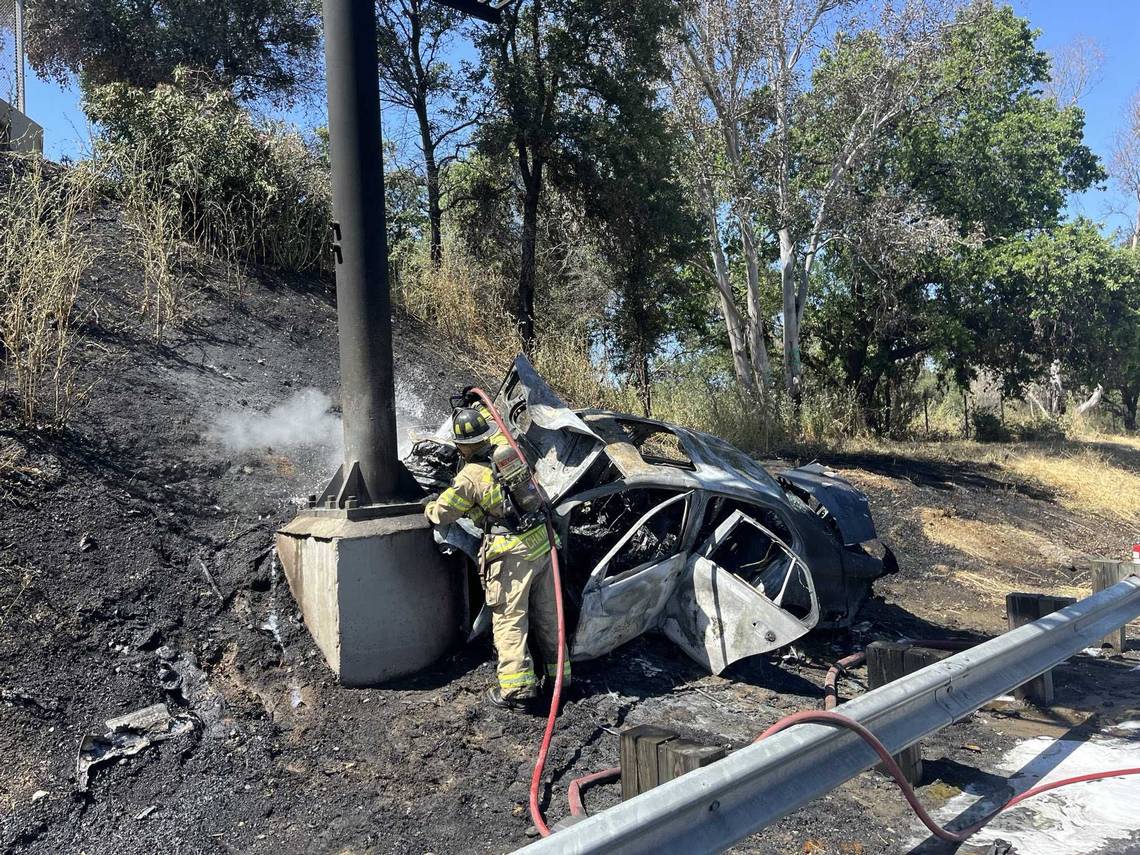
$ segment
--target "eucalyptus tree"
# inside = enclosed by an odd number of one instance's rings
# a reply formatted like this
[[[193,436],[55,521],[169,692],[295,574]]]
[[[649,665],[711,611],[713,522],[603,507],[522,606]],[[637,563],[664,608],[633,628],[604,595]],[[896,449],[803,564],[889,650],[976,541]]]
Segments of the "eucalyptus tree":
[[[876,157],[886,132],[904,117],[929,108],[938,95],[931,85],[948,20],[941,4],[929,0],[880,5],[877,17],[869,18],[868,5],[846,0],[700,0],[688,7],[682,46],[674,55],[674,97],[679,118],[698,153],[692,179],[705,212],[713,264],[738,377],[746,388],[766,389],[770,370],[765,340],[768,320],[761,315],[766,243],[775,254],[779,281],[784,386],[795,402],[802,392],[801,328],[808,304],[814,264],[829,243],[842,237],[840,209],[854,173]],[[746,318],[728,302],[729,280],[720,233],[726,209],[740,238],[745,272]],[[846,75],[818,76],[818,68],[825,62],[845,68]],[[744,362],[748,362],[751,378],[744,380]]]
[[[471,100],[470,69],[459,68],[452,59],[459,35],[461,17],[459,13],[432,0],[379,0],[377,4],[378,66],[383,95],[389,102],[410,112],[415,118],[419,148],[423,162],[431,261],[438,265],[442,256],[442,204],[441,173],[456,157],[470,129],[477,122],[478,110]]]
[[[678,20],[678,4],[672,0],[630,3],[623,0],[525,0],[506,9],[499,27],[481,29],[476,39],[491,96],[490,111],[476,133],[480,154],[494,161],[512,163],[509,173],[518,202],[520,229],[516,295],[512,309],[523,341],[529,349],[535,341],[537,253],[541,230],[538,217],[549,181],[570,190],[578,176],[573,164],[588,153],[584,147],[610,133],[639,135],[638,119],[658,120],[645,106],[655,100],[657,88],[666,72],[662,51]]]

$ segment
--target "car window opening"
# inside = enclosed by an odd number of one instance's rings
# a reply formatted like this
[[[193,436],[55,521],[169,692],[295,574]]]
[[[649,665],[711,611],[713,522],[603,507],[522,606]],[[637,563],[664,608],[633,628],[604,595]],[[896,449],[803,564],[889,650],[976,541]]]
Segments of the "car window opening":
[[[672,466],[691,470],[695,469],[695,464],[686,450],[677,434],[665,427],[635,420],[617,419],[618,424],[629,441],[637,450],[646,463]]]
[[[783,518],[771,509],[750,502],[737,500],[722,496],[714,496],[709,499],[704,519],[695,541],[697,547],[703,545],[719,526],[735,512],[740,511],[771,531],[786,544],[792,545],[794,539]]]
[[[811,597],[802,564],[796,560],[766,532],[742,519],[713,551],[709,558],[714,564],[739,578],[778,606],[799,618],[806,618],[811,611]]]
[[[642,516],[671,497],[678,495],[676,491],[653,489],[636,489],[608,495],[579,505],[572,511],[569,527],[571,539],[575,546],[573,560],[566,563],[579,571],[583,585],[588,574],[629,531]],[[677,501],[650,517],[632,536],[611,560],[605,576],[610,577],[642,564],[661,560],[679,552],[684,525],[686,501]]]

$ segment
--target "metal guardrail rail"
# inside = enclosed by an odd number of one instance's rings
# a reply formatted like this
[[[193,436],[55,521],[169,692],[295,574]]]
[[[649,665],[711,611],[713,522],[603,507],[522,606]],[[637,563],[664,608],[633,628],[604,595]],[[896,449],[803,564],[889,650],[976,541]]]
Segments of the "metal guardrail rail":
[[[740,750],[711,765],[689,773],[524,848],[526,855],[549,853],[649,853],[653,854],[718,852],[846,782],[879,761],[870,747],[854,733],[824,725],[801,724]],[[1140,577],[1135,575],[1084,600],[863,695],[835,709],[870,729],[894,754],[1066,660],[1140,615]]]

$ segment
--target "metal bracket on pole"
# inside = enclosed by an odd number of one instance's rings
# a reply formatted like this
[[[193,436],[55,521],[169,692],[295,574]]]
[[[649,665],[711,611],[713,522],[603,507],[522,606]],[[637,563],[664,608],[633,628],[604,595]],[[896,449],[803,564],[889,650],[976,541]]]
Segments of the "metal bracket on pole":
[[[496,24],[500,22],[502,10],[517,0],[435,0],[435,2],[489,23]]]

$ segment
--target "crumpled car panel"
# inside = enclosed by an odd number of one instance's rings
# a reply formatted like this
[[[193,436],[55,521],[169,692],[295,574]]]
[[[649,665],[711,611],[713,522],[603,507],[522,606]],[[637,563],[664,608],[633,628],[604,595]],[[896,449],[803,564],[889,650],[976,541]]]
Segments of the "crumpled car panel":
[[[735,511],[717,530],[696,555],[690,559],[665,612],[662,626],[663,632],[693,659],[716,675],[738,660],[770,651],[794,642],[813,628],[818,621],[819,609],[811,574],[805,564],[773,532],[740,511]],[[736,572],[721,566],[714,559],[737,534],[755,535],[772,546],[773,554],[766,567],[749,567],[741,562]],[[800,618],[781,605],[792,583],[804,585],[810,599],[810,610]]]

